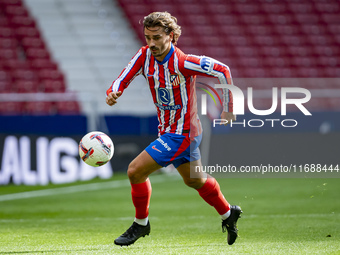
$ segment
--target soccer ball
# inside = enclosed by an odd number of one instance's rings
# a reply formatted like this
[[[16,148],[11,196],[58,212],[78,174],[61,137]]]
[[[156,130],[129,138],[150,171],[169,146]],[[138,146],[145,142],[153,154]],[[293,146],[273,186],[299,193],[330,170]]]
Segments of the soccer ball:
[[[88,165],[96,167],[101,166],[105,164],[112,158],[114,151],[114,146],[112,141],[109,136],[102,132],[95,131],[87,134],[82,138],[79,144],[79,154],[81,159]]]

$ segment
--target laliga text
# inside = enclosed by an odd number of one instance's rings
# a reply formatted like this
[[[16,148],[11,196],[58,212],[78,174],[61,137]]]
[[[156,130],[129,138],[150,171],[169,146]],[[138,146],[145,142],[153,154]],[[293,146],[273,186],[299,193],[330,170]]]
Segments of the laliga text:
[[[303,164],[277,165],[265,164],[249,166],[245,166],[245,165],[238,167],[230,165],[223,165],[215,164],[217,165],[205,166],[196,166],[195,169],[196,174],[201,172],[210,174],[219,173],[258,173],[262,175],[272,173],[306,173],[310,174],[331,173],[340,173],[340,168],[338,164],[329,164],[331,165],[323,164]]]

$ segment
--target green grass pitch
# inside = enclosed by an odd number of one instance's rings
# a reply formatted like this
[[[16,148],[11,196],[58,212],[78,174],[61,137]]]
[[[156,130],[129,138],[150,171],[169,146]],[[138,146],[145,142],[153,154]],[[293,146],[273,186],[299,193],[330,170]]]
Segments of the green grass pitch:
[[[128,247],[115,246],[112,241],[127,229],[133,221],[134,211],[130,195],[130,188],[126,175],[117,175],[109,180],[96,180],[89,182],[64,185],[51,185],[44,187],[7,186],[0,187],[0,254],[215,254],[340,254],[340,179],[241,179],[218,178],[223,193],[230,203],[240,205],[244,212],[238,224],[239,238],[233,246],[226,245],[226,233],[221,233],[221,221],[215,210],[204,202],[195,190],[186,187],[178,176],[156,175],[150,177],[153,189],[150,208],[151,234]]]

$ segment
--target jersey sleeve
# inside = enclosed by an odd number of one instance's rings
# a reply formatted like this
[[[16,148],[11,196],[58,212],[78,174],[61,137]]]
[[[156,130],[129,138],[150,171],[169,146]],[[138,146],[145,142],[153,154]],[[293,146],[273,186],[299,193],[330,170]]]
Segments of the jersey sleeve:
[[[204,56],[187,55],[186,59],[184,61],[184,66],[185,72],[189,75],[193,75],[210,76],[218,78],[220,84],[232,84],[232,79],[229,67],[226,65],[212,58]],[[223,95],[223,111],[228,112],[233,112],[233,98],[230,90],[226,89],[222,89]]]
[[[107,95],[112,92],[116,92],[119,91],[123,92],[129,85],[133,80],[135,77],[142,73],[143,60],[143,48],[141,48],[134,56],[128,64],[123,70],[120,74],[117,79],[113,81],[112,85],[110,87],[106,92],[106,96]]]

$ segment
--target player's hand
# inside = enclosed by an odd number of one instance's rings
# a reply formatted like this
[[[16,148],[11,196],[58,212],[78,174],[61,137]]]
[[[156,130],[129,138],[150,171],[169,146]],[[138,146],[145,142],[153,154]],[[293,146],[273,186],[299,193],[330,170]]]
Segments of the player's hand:
[[[236,115],[235,115],[231,112],[224,112],[224,110],[221,114],[221,119],[223,119],[227,120],[227,123],[223,125],[225,125],[225,126],[229,124],[232,121],[236,121]]]
[[[122,92],[120,91],[116,92],[111,92],[106,98],[106,103],[111,106],[115,105],[117,103],[117,99],[121,96]]]

